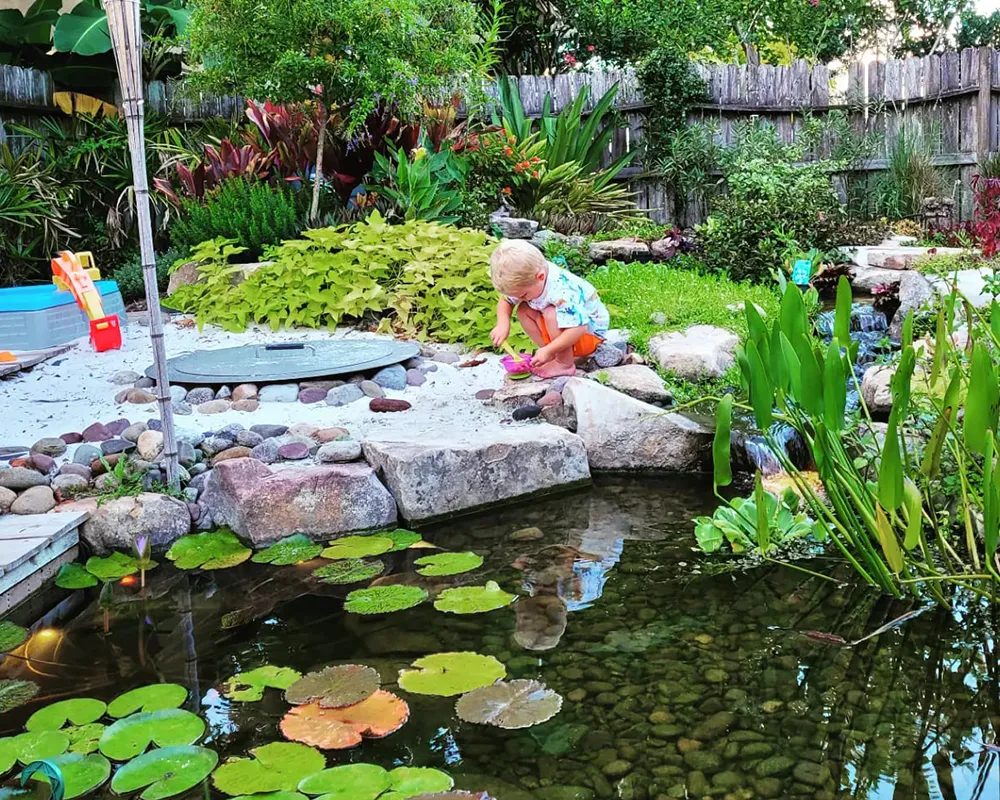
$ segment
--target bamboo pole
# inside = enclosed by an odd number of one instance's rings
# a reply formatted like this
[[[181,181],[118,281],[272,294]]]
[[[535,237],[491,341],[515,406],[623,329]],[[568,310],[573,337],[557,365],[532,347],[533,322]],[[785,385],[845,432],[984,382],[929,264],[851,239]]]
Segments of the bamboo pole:
[[[122,107],[126,118],[132,167],[142,266],[156,376],[156,393],[162,425],[163,451],[168,487],[179,489],[179,463],[166,364],[166,355],[155,264],[145,152],[142,68],[142,40],[139,3],[135,0],[105,0],[105,7],[122,93]]]

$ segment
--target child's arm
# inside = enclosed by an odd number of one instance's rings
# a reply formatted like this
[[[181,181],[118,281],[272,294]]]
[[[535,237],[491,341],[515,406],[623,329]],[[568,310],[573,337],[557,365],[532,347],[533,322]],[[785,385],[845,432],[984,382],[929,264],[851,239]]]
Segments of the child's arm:
[[[495,347],[499,347],[506,341],[510,334],[511,326],[511,317],[515,308],[506,298],[501,297],[497,305],[496,315],[497,317],[497,325],[492,329],[490,337]]]
[[[576,327],[561,329],[560,334],[547,345],[537,350],[532,359],[532,365],[539,365],[549,362],[561,351],[573,348],[576,344],[588,331],[588,325],[581,325]]]

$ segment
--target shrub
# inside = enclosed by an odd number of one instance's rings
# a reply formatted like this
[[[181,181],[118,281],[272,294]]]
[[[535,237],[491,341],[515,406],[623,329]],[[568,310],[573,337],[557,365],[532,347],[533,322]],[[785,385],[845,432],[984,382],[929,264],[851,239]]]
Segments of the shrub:
[[[127,259],[111,272],[109,277],[117,282],[123,298],[126,303],[134,302],[145,298],[145,290],[140,252],[134,252]],[[185,257],[187,252],[184,248],[172,247],[165,252],[156,254],[155,259],[158,286],[161,291],[165,291],[169,280],[169,273],[172,265]]]
[[[983,256],[987,258],[993,258],[1000,250],[1000,178],[985,178],[978,175],[973,178],[973,188],[975,195],[975,221],[974,230],[977,241],[981,248]]]
[[[465,182],[464,165],[455,159],[449,149],[428,155],[424,147],[413,151],[412,159],[399,149],[391,150],[389,158],[379,153],[375,153],[376,167],[372,175],[373,179],[384,185],[368,187],[392,202],[395,215],[405,220],[421,220],[453,223],[458,221],[463,198],[459,187]]]
[[[551,239],[545,243],[544,253],[547,260],[563,267],[578,275],[586,275],[592,269],[592,263],[589,254],[589,247],[585,244],[576,246],[568,242]]]
[[[295,236],[302,230],[304,216],[297,197],[286,186],[273,187],[261,182],[249,182],[240,178],[225,181],[216,189],[207,194],[204,204],[193,200],[183,200],[180,215],[170,228],[172,246],[192,248],[202,242],[220,237],[232,237],[245,251],[247,261],[259,260],[265,247]]]
[[[695,72],[689,55],[678,47],[663,46],[654,50],[643,60],[637,71],[637,76],[644,100],[651,107],[644,129],[644,139],[650,161],[656,161],[668,154],[674,134],[687,128],[688,112],[694,104],[708,101],[709,97],[705,83]]]

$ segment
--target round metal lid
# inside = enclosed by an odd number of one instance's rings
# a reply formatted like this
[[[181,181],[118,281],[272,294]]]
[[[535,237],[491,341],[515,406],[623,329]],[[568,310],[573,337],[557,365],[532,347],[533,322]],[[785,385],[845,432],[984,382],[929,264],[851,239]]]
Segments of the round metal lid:
[[[413,358],[419,353],[419,344],[389,340],[368,340],[350,341],[331,341],[288,342],[265,345],[250,345],[216,350],[196,351],[167,360],[168,379],[173,384],[217,385],[249,382],[258,383],[284,382],[336,376],[374,370]],[[146,376],[155,378],[155,369],[152,365],[146,369]]]

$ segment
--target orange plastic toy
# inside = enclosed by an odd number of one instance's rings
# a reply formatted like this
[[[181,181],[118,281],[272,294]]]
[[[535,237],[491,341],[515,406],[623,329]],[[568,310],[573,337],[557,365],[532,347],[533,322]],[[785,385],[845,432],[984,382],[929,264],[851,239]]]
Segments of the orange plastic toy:
[[[78,305],[87,315],[90,321],[90,338],[97,352],[121,348],[122,342],[118,316],[105,316],[100,294],[94,284],[94,280],[100,280],[100,273],[93,265],[93,258],[90,252],[75,253],[63,250],[51,263],[53,274],[53,282],[60,291],[71,291]]]

